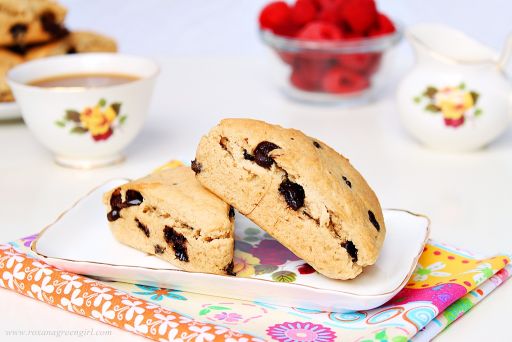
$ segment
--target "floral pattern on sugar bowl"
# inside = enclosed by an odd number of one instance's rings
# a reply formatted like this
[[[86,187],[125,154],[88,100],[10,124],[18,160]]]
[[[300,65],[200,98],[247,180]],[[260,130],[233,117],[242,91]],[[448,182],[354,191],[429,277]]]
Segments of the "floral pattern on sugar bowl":
[[[62,128],[69,128],[69,132],[72,134],[79,134],[81,135],[89,133],[92,139],[97,142],[107,140],[111,137],[115,130],[122,126],[125,122],[128,116],[119,114],[121,113],[121,102],[115,102],[108,104],[106,100],[102,98],[93,106],[88,106],[79,111],[72,109],[68,109],[63,117],[55,122],[56,126]]]
[[[468,120],[473,120],[477,119],[483,114],[483,110],[476,106],[480,97],[479,93],[473,90],[467,90],[465,83],[461,83],[457,86],[446,86],[439,88],[432,86],[428,86],[421,95],[414,97],[414,102],[423,107],[426,112],[434,114],[441,114],[445,126],[456,128],[463,125]]]
[[[397,89],[397,101],[401,122],[410,135],[426,146],[439,150],[454,152],[467,152],[485,147],[505,132],[512,119],[512,86],[507,75],[508,65],[512,55],[512,34],[501,54],[456,30],[439,24],[419,24],[407,29],[407,37],[415,52],[416,62],[400,82]]]

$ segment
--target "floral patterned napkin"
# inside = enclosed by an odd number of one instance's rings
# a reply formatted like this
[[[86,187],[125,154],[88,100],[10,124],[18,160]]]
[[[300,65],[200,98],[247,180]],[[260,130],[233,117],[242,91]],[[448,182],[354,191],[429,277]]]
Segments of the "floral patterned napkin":
[[[114,282],[102,282],[58,270],[36,259],[28,247],[36,236],[32,236],[0,246],[0,286],[4,287],[75,313],[83,315],[144,336],[158,341],[257,341],[270,340],[286,342],[299,341],[389,341],[398,342],[410,340],[425,341],[430,340],[488,295],[512,275],[509,255],[499,255],[489,258],[480,258],[470,253],[431,241],[426,246],[415,272],[406,287],[390,301],[381,307],[371,310],[346,313],[335,313],[304,309],[279,307],[264,303],[243,301],[184,292],[147,286]]]

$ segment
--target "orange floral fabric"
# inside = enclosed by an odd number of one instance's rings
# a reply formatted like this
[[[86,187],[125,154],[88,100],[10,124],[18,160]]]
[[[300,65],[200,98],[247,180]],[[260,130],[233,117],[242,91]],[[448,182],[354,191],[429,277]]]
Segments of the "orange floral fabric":
[[[0,286],[79,315],[85,316],[157,341],[199,341],[258,342],[262,340],[246,334],[242,334],[221,326],[199,322],[152,303],[140,299],[91,279],[78,275],[62,271],[30,257],[17,251],[10,244],[0,244]]]

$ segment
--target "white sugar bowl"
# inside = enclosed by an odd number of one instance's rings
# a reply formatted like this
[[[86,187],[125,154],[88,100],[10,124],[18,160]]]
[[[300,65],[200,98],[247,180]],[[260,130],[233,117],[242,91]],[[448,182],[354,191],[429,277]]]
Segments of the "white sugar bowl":
[[[405,76],[398,87],[397,100],[402,123],[410,134],[424,144],[435,149],[447,151],[472,151],[485,146],[502,134],[507,128],[512,118],[512,88],[504,73],[505,66],[511,54],[512,40],[509,40],[501,56],[492,50],[458,31],[445,26],[434,24],[422,24],[413,27],[406,32],[406,36],[412,44],[416,53],[416,63],[412,70]]]

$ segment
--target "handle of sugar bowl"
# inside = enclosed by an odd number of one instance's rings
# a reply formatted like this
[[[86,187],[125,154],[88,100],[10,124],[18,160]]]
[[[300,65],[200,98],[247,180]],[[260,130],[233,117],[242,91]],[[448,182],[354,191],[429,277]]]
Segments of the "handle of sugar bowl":
[[[512,56],[512,33],[510,33],[507,38],[498,60],[498,68],[503,71],[506,72]]]
[[[509,82],[512,82],[512,70],[510,70],[512,67],[511,63],[512,55],[512,33],[509,33],[504,46],[499,57],[497,66],[499,70],[503,73]],[[509,108],[512,108],[512,92],[509,96]],[[509,112],[510,121],[512,121],[512,109]]]

